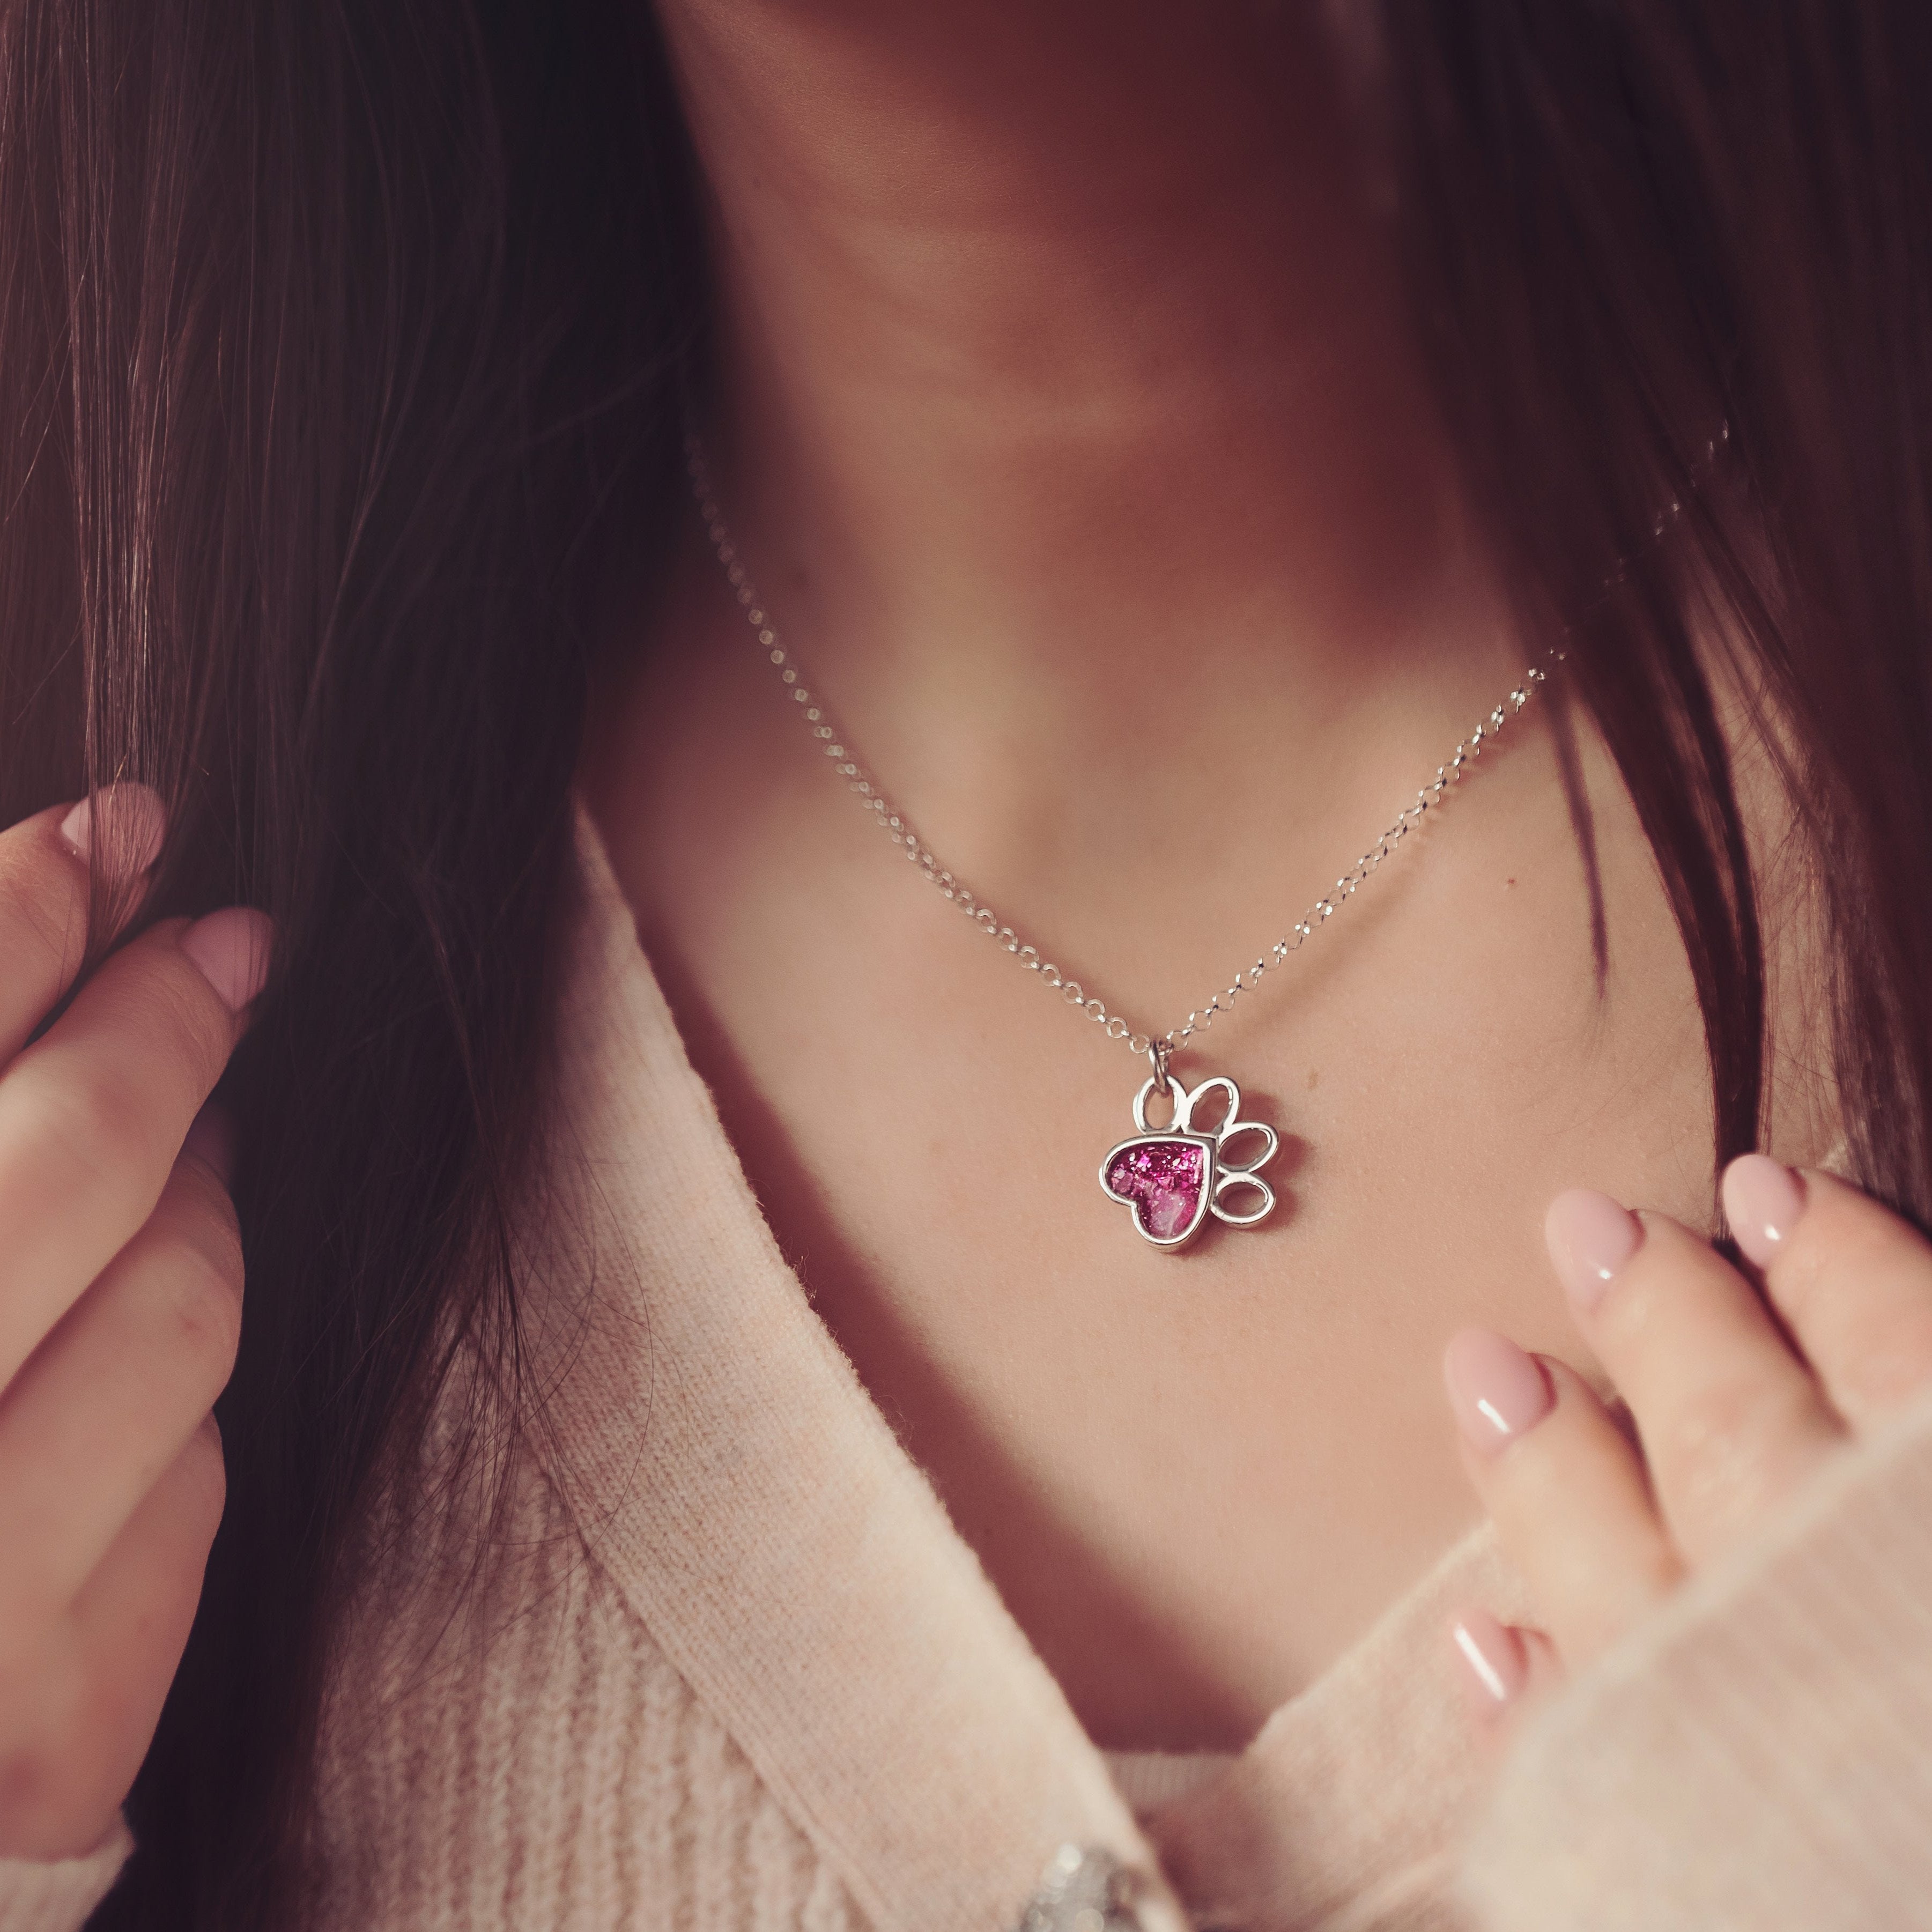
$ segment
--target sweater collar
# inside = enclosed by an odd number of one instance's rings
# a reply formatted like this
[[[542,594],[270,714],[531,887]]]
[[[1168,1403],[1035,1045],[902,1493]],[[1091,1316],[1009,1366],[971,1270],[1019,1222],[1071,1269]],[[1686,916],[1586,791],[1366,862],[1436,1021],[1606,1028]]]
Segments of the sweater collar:
[[[1089,1872],[1127,1871],[1148,1932],[1169,1932],[1183,1922],[1144,1840],[1067,1702],[840,1352],[778,1249],[649,968],[593,823],[578,808],[579,924],[567,955],[557,1039],[555,1156],[535,1259],[546,1281],[532,1344],[563,1456],[556,1472],[592,1551],[668,1656],[837,1871],[879,1931],[976,1932],[1018,1924],[1043,1879],[1065,1889],[1072,1848],[1090,1855]]]

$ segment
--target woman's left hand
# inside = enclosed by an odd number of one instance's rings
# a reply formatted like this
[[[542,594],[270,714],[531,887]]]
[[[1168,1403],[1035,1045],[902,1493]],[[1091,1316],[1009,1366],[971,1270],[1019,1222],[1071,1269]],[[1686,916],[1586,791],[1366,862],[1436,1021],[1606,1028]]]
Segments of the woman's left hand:
[[[1579,1327],[1628,1408],[1641,1448],[1580,1375],[1483,1329],[1462,1331],[1448,1346],[1444,1370],[1470,1474],[1530,1590],[1540,1629],[1514,1630],[1474,1610],[1456,1625],[1454,1640],[1489,1701],[1514,1704],[1527,1684],[1591,1660],[1695,1570],[1763,1526],[1823,1466],[1932,1388],[1932,1246],[1903,1220],[1831,1175],[1749,1155],[1731,1164],[1723,1179],[1723,1202],[1736,1244],[1762,1278],[1763,1293],[1696,1235],[1665,1216],[1629,1214],[1608,1196],[1579,1190],[1556,1198],[1545,1226],[1550,1250]]]

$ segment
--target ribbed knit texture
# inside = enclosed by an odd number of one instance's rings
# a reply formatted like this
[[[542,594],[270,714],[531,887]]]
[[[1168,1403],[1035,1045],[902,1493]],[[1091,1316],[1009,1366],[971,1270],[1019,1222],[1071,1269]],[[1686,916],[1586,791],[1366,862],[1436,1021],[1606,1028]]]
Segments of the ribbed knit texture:
[[[1486,1932],[1856,1932],[1932,1927],[1932,1403],[1923,1403],[1891,1432],[1830,1470],[1760,1541],[1704,1574],[1567,1690],[1520,1740],[1468,1857],[1464,1896]]]
[[[1932,1403],[1841,1462],[1756,1545],[1704,1574],[1553,1700],[1517,1743],[1496,1790],[1468,1730],[1444,1627],[1451,1606],[1473,1599],[1514,1617],[1522,1596],[1486,1534],[1472,1536],[1227,1768],[1134,1816],[1058,1689],[826,1332],[775,1246],[655,986],[587,824],[585,910],[561,1058],[581,1198],[532,1237],[550,1295],[531,1336],[541,1411],[521,1442],[504,1514],[470,1519],[438,1454],[376,1521],[324,1727],[319,1846],[326,1932],[1012,1932],[1046,1862],[1070,1844],[1133,1879],[1144,1930],[1210,1932],[1899,1932],[1932,1925]],[[125,1846],[60,1865],[0,1861],[0,1932],[76,1932]]]
[[[531,1475],[500,1532],[511,1554],[472,1582],[454,1618],[449,1581],[434,1574],[396,1578],[363,1610],[359,1641],[344,1660],[325,1734],[320,1852],[328,1883],[322,1922],[328,1932],[452,1932],[452,1928],[528,1928],[548,1932],[602,1932],[632,1924],[664,1932],[866,1932],[846,1890],[778,1806],[723,1727],[704,1708],[586,1550],[548,1482]]]
[[[1394,1606],[1350,1651],[1304,1693],[1276,1712],[1247,1750],[1219,1776],[1150,1810],[1142,1822],[1172,1880],[1202,1922],[1216,1927],[1322,1928],[1322,1932],[1439,1932],[1462,1921],[1444,1899],[1451,1855],[1483,1798],[1483,1764],[1472,1740],[1462,1665],[1446,1639],[1458,1611],[1477,1602],[1513,1622],[1527,1608],[1522,1581],[1502,1558],[1492,1529],[1486,1524]]]

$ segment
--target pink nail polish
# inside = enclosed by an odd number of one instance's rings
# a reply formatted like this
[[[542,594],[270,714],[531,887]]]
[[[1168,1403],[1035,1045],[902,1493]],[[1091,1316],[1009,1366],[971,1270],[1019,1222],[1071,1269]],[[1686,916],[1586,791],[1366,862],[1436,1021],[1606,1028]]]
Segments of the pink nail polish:
[[[1594,1190],[1579,1189],[1561,1193],[1550,1204],[1545,1220],[1546,1244],[1553,1265],[1568,1296],[1579,1310],[1587,1313],[1596,1306],[1616,1275],[1642,1244],[1642,1223],[1610,1196]]]
[[[59,834],[79,856],[93,863],[98,855],[119,876],[132,877],[149,869],[160,855],[165,836],[167,811],[158,794],[147,784],[124,781],[105,788],[73,806],[62,822]]]
[[[1805,1208],[1805,1195],[1802,1179],[1788,1167],[1763,1154],[1750,1154],[1733,1160],[1722,1178],[1721,1194],[1725,1214],[1738,1247],[1754,1264],[1761,1268],[1769,1265]]]
[[[1452,1628],[1451,1640],[1484,1704],[1498,1708],[1518,1696],[1528,1678],[1528,1660],[1520,1637],[1484,1609],[1465,1610]]]
[[[183,933],[179,944],[230,1009],[238,1012],[258,994],[267,976],[273,928],[267,915],[251,908],[232,907],[216,910],[198,920]]]
[[[1454,1336],[1445,1348],[1442,1368],[1452,1409],[1465,1438],[1484,1456],[1493,1456],[1540,1420],[1552,1405],[1553,1396],[1547,1377],[1539,1364],[1507,1338],[1489,1330],[1471,1328]]]

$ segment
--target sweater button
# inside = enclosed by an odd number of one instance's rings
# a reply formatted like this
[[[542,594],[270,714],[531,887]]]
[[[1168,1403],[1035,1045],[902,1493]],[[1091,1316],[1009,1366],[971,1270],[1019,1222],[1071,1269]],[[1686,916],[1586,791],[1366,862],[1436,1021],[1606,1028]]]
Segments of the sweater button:
[[[1053,1857],[1018,1921],[1018,1932],[1138,1932],[1139,1920],[1132,1906],[1133,1874],[1112,1852],[1103,1848],[1084,1848],[1070,1843],[1062,1846]]]

